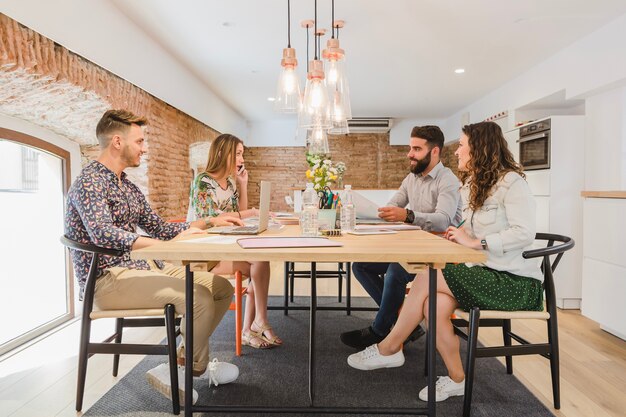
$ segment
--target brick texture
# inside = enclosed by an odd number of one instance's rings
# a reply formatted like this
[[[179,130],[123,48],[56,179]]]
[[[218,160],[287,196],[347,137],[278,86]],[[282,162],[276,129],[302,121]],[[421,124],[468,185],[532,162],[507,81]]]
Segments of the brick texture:
[[[104,111],[110,108],[125,108],[137,114],[146,116],[150,123],[146,129],[146,140],[148,152],[144,157],[141,167],[127,170],[131,179],[138,184],[158,213],[166,218],[181,217],[186,213],[189,185],[191,177],[188,160],[189,143],[214,139],[219,133],[135,86],[0,13],[0,112],[43,126],[80,144],[84,162],[97,157],[99,151],[96,145],[95,126]]]
[[[149,124],[146,129],[147,152],[141,167],[127,170],[131,179],[138,184],[158,213],[167,219],[184,217],[187,210],[189,185],[193,174],[189,167],[189,144],[196,142],[213,140],[219,133],[128,82],[7,17],[0,13],[0,112],[43,126],[80,144],[84,164],[97,157],[99,150],[95,136],[95,125],[104,111],[110,108],[124,108],[148,118]],[[407,173],[408,131],[406,146],[390,146],[388,134],[357,134],[329,136],[332,161],[344,161],[347,167],[343,184],[350,184],[356,189],[397,188]],[[246,149],[245,157],[250,176],[249,201],[252,206],[259,206],[259,181],[268,180],[273,182],[272,210],[287,210],[284,196],[292,194],[294,188],[304,188],[306,166],[305,147],[256,147]],[[457,145],[453,144],[445,147],[443,158],[446,166],[456,169],[457,163],[453,153]]]

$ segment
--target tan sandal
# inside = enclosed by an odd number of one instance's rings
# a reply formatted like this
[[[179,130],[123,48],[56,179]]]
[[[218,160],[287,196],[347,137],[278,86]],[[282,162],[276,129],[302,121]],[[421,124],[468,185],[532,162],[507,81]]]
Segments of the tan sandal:
[[[271,343],[268,341],[261,335],[251,330],[249,333],[242,332],[242,345],[252,347],[258,349],[268,349],[273,347]]]
[[[284,342],[277,336],[269,337],[264,334],[265,331],[272,330],[272,327],[268,324],[260,325],[254,320],[253,325],[260,329],[258,332],[254,332],[251,328],[250,333],[252,334],[256,334],[265,341],[269,343],[273,346],[281,346]]]

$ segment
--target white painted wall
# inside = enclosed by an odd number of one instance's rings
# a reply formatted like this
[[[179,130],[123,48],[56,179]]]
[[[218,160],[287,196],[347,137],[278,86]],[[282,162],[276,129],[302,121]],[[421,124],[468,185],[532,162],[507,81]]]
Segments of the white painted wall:
[[[244,119],[204,84],[189,70],[182,65],[158,44],[133,24],[108,0],[60,0],[50,1],[28,0],[0,0],[0,11],[10,17],[139,87],[213,128],[222,132],[229,132],[244,138],[247,134],[247,127]],[[99,16],[95,20],[88,16]],[[157,67],[160,71],[151,71]]]
[[[617,19],[569,46],[528,71],[449,117],[445,122],[445,134],[447,138],[457,137],[461,127],[461,116],[468,111],[470,115],[470,122],[474,123],[485,119],[496,113],[507,110],[513,115],[515,109],[565,89],[565,99],[580,99],[594,95],[601,91],[626,85],[626,55],[624,51],[624,39],[626,39],[626,14]],[[515,119],[509,116],[509,128],[513,127]]]
[[[626,87],[621,87],[587,98],[586,105],[585,158],[585,189],[590,190],[626,190]]]

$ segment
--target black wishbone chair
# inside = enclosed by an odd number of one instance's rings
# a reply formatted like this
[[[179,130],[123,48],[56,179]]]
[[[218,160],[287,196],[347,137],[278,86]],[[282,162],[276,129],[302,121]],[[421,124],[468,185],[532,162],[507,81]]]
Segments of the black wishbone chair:
[[[481,310],[475,306],[469,313],[457,308],[454,314],[456,318],[452,320],[457,334],[468,341],[463,417],[470,417],[471,408],[472,392],[476,358],[505,356],[507,373],[513,374],[512,355],[520,355],[539,354],[546,358],[550,361],[554,409],[560,409],[559,353],[556,299],[553,274],[564,253],[574,247],[574,241],[569,237],[555,234],[537,233],[535,240],[546,241],[547,247],[525,251],[521,255],[526,259],[543,258],[541,267],[544,277],[543,286],[545,293],[545,307],[543,311],[511,311]],[[511,319],[540,319],[546,321],[548,342],[532,343],[511,331]],[[504,346],[490,347],[478,347],[478,331],[480,326],[487,327],[502,327]],[[520,343],[512,346],[512,339]],[[468,328],[467,334],[460,328]],[[551,263],[550,256],[556,256]]]
[[[171,380],[173,414],[180,414],[179,386],[176,357],[176,338],[179,333],[176,327],[180,320],[176,318],[174,305],[168,304],[161,309],[96,310],[93,307],[97,268],[98,270],[99,255],[122,256],[122,251],[102,248],[94,245],[80,243],[63,236],[60,238],[62,244],[69,248],[93,254],[88,276],[85,286],[84,294],[79,353],[76,410],[81,411],[82,409],[88,358],[95,354],[113,354],[113,377],[117,376],[119,365],[119,354],[162,355],[168,355]],[[167,344],[132,344],[122,343],[122,337],[123,329],[129,327],[160,327],[165,325],[167,338]],[[91,321],[104,318],[116,318],[116,332],[101,343],[90,342]]]

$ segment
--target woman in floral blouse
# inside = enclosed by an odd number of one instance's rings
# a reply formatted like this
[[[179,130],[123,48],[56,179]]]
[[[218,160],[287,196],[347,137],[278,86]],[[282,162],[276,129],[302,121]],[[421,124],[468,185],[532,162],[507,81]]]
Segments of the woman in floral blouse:
[[[248,183],[248,173],[245,169],[243,155],[244,149],[243,142],[238,138],[229,134],[222,134],[211,143],[206,170],[194,179],[190,193],[191,210],[189,216],[194,218],[232,216],[235,212],[241,219],[258,215],[258,210],[254,208],[248,209],[247,189]],[[216,274],[228,274],[237,269],[244,275],[251,279],[247,289],[246,305],[242,335],[243,344],[257,348],[268,348],[281,345],[283,340],[276,336],[267,320],[267,304],[270,274],[269,262],[258,261],[250,262],[237,261],[233,262],[221,261],[210,271]]]

